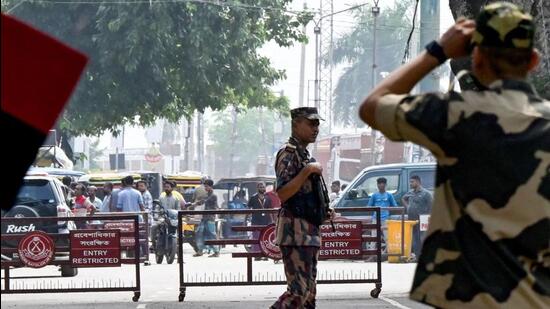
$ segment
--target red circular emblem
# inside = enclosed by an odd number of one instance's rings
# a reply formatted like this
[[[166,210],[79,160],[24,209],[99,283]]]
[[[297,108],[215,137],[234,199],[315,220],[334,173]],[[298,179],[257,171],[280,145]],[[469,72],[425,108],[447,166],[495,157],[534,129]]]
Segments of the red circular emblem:
[[[259,245],[261,250],[264,255],[272,259],[278,260],[282,259],[282,255],[281,251],[279,247],[276,243],[276,228],[275,224],[271,224],[263,228],[260,234],[259,239]]]
[[[19,241],[18,250],[20,260],[28,267],[36,268],[40,268],[45,266],[54,258],[55,246],[53,239],[47,234],[41,231],[35,231],[30,233],[29,233]]]

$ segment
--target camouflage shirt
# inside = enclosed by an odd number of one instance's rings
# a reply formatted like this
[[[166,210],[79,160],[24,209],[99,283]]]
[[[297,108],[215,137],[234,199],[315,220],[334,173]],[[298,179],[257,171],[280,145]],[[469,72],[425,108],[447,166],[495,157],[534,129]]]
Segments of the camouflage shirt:
[[[381,98],[375,114],[377,126],[387,137],[395,141],[407,140],[428,147],[438,159],[435,195],[429,229],[418,264],[411,293],[413,299],[443,308],[550,308],[550,102],[540,99],[529,84],[521,81],[504,80],[495,82],[487,90],[477,91],[451,92],[447,94],[401,95],[387,95]]]
[[[276,241],[279,246],[313,246],[320,247],[321,244],[320,231],[318,227],[301,218],[294,217],[291,212],[282,208],[278,217],[277,224],[277,237]],[[299,150],[304,153],[309,159],[309,152],[305,149],[296,149],[301,146],[292,137],[291,140],[280,149],[277,155],[277,161],[275,166],[275,170],[277,179],[277,188],[281,188],[297,176],[303,167],[303,163],[298,153]],[[312,191],[312,184],[308,178],[299,190],[303,192],[307,193]]]

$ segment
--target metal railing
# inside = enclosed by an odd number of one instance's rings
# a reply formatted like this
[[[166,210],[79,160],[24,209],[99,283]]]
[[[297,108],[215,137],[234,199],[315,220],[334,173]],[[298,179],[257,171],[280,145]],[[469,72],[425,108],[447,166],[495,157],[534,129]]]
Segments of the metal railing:
[[[14,247],[14,243],[19,244],[21,240],[34,231],[27,231],[23,233],[1,233],[2,242],[1,249],[2,256],[1,267],[4,271],[4,277],[1,293],[10,294],[22,293],[26,294],[33,293],[57,293],[80,292],[112,292],[129,291],[134,292],[133,301],[138,301],[141,294],[140,259],[140,242],[139,215],[117,214],[76,217],[61,218],[57,217],[26,217],[20,218],[4,217],[0,219],[2,225],[11,223],[15,225],[32,224],[39,226],[41,222],[54,222],[55,226],[60,221],[73,222],[78,223],[99,220],[131,223],[133,229],[129,231],[120,230],[120,239],[127,238],[133,240],[131,245],[125,245],[117,244],[119,249],[125,247],[132,250],[136,253],[133,258],[119,256],[120,264],[127,264],[135,266],[134,282],[129,284],[119,281],[94,280],[93,282],[85,281],[78,283],[71,281],[56,281],[49,276],[38,276],[33,278],[43,278],[45,281],[37,282],[31,287],[23,281],[29,277],[14,277],[11,270],[18,268],[27,268],[18,253],[18,245]],[[53,265],[70,267],[74,265],[70,257],[72,253],[70,233],[45,233],[53,240],[55,248],[55,255],[46,265]],[[86,229],[82,230],[76,229],[71,232],[87,231],[92,234],[97,231],[106,231],[102,229]],[[74,275],[78,275],[77,269]]]
[[[178,298],[180,302],[185,299],[187,287],[226,286],[269,285],[286,285],[286,280],[282,277],[272,276],[270,281],[268,277],[253,276],[253,258],[265,257],[262,252],[232,252],[232,258],[246,258],[246,276],[231,274],[219,274],[202,278],[192,276],[186,276],[183,258],[183,249],[182,242],[178,240],[178,255],[180,292]],[[370,256],[375,256],[376,270],[374,275],[366,268],[361,277],[345,276],[326,276],[318,275],[318,284],[327,284],[374,283],[375,287],[371,292],[371,297],[378,297],[382,286],[382,273],[381,264],[382,260],[381,243],[380,207],[345,208],[350,212],[358,212],[367,211],[375,213],[376,223],[361,223],[362,232],[361,243],[371,242],[375,244],[375,249],[367,249],[362,246],[360,259]],[[203,215],[217,215],[221,216],[244,215],[250,215],[254,213],[277,213],[278,209],[241,209],[237,210],[191,210],[178,212],[178,238],[183,239],[183,226],[186,216]],[[205,240],[205,245],[254,245],[260,243],[257,238],[244,237],[240,238]],[[234,232],[246,232],[262,230],[265,226],[259,225],[244,225],[231,227]],[[376,231],[374,236],[364,235],[369,231]]]

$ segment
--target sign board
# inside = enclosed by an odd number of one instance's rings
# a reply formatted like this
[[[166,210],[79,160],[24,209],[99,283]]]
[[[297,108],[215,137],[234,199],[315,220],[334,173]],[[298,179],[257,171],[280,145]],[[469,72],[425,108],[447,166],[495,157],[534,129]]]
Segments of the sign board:
[[[276,224],[270,224],[264,228],[260,233],[259,240],[259,245],[262,253],[269,258],[277,260],[282,259],[282,255],[281,251],[279,247],[276,243]]]
[[[70,259],[72,267],[117,267],[121,265],[120,230],[112,229],[114,230],[70,230]]]
[[[320,226],[322,244],[320,250],[319,259],[341,259],[360,258],[362,255],[362,223],[359,221],[340,221],[334,222],[335,232],[332,228],[332,225],[326,224]]]
[[[134,222],[105,222],[104,224],[104,228],[107,229],[115,229],[119,230],[124,233],[133,233],[134,231]]]
[[[104,224],[104,228],[107,229],[116,229],[125,234],[132,233],[134,233],[134,222],[105,222]],[[135,238],[134,234],[129,236],[125,236],[120,238],[120,242],[121,246],[126,247],[133,247],[135,243]]]
[[[336,231],[332,231],[332,225],[329,224],[321,225],[320,228],[322,243],[319,256],[320,259],[343,259],[360,258],[362,255],[362,223],[359,221],[340,221],[334,223]],[[259,239],[259,245],[262,252],[265,256],[274,259],[281,259],[282,255],[280,249],[275,243],[276,237],[276,228],[275,223],[267,226],[261,231]]]
[[[420,225],[419,227],[420,231],[427,231],[429,226],[429,223],[430,215],[421,215],[419,217],[419,221]]]
[[[35,231],[27,234],[19,241],[18,250],[19,257],[23,264],[32,268],[40,268],[49,264],[54,257],[55,249],[55,244],[52,238],[47,233],[40,231]]]
[[[120,153],[116,154],[109,154],[109,158],[110,168],[112,170],[122,170],[126,169],[125,164],[125,154],[123,153]],[[117,164],[117,160],[118,162],[118,167]]]
[[[181,145],[179,144],[169,144],[164,143],[160,144],[160,152],[165,155],[178,156],[182,155],[181,154]]]

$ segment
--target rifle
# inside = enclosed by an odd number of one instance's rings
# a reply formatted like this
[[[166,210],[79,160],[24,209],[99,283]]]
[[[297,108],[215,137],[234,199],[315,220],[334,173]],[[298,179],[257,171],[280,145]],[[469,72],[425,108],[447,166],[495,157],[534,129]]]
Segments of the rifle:
[[[320,225],[327,219],[330,212],[330,199],[328,194],[328,190],[326,184],[322,175],[313,174],[310,177],[313,189],[315,194],[317,194],[318,200],[322,205],[318,205],[320,209],[316,209],[309,213],[310,222],[315,224]],[[300,158],[302,163],[302,167],[305,168],[308,163],[316,162],[315,158],[310,158],[299,146],[295,144],[297,153]],[[331,219],[332,231],[335,232],[335,227]]]
[[[323,219],[326,219],[331,210],[330,209],[330,200],[326,183],[323,176],[321,175],[312,175],[312,180],[314,184],[314,188],[316,192],[318,195],[319,200],[322,204],[321,207],[323,208],[324,212],[321,213],[326,217]],[[337,231],[336,230],[334,224],[332,220],[330,220],[333,232]]]

